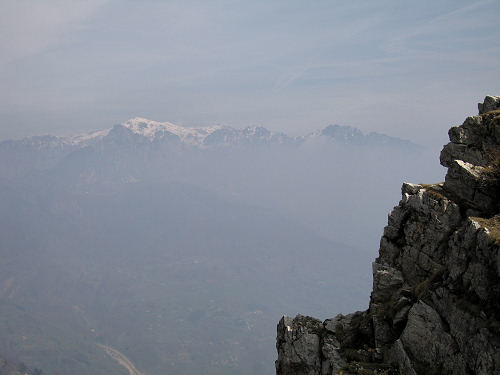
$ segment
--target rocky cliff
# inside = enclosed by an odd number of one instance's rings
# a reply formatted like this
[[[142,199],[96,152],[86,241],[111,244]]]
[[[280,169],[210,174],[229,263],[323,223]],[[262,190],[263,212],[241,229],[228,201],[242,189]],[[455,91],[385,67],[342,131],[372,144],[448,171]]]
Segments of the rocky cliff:
[[[368,310],[347,315],[340,315],[322,322],[309,316],[283,317],[277,327],[277,350],[276,373],[280,375],[353,374],[500,374],[500,109],[500,97],[487,96],[479,108],[479,115],[468,117],[463,124],[449,130],[450,142],[442,150],[440,160],[442,165],[448,168],[444,184],[403,184],[401,201],[390,213],[380,244],[379,256],[373,264],[373,289]]]

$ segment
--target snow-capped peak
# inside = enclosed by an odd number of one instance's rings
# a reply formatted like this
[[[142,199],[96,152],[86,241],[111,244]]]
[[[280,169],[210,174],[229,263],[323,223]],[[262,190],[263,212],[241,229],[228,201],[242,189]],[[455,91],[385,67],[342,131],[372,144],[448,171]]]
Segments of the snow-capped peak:
[[[222,128],[221,126],[214,126],[191,128],[179,126],[168,122],[159,122],[138,117],[129,120],[121,124],[122,125],[134,133],[142,136],[152,141],[158,137],[162,137],[167,132],[177,135],[183,142],[191,144],[202,145],[205,138],[213,132]]]
[[[88,133],[84,134],[74,135],[76,136],[65,137],[65,141],[73,145],[81,145],[86,144],[95,140],[99,140],[107,136],[112,128],[108,128],[108,129],[101,130]]]

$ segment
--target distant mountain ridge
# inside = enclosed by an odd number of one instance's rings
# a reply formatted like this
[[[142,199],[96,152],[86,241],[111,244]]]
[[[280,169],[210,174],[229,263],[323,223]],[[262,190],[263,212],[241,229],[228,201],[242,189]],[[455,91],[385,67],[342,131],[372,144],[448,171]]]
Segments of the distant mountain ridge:
[[[385,146],[390,145],[395,146],[420,147],[412,142],[387,135],[373,132],[365,135],[358,129],[350,126],[330,125],[321,130],[310,133],[304,136],[293,137],[281,132],[273,132],[261,126],[251,126],[241,129],[220,125],[200,127],[184,127],[168,122],[159,122],[139,117],[135,117],[111,128],[70,136],[59,136],[49,135],[28,137],[18,140],[8,140],[0,142],[0,146],[15,145],[44,149],[80,148],[95,144],[105,140],[125,138],[134,139],[138,141],[155,143],[162,142],[173,142],[201,148],[207,148],[219,146],[231,146],[257,144],[300,144],[318,138],[324,138],[342,144],[355,145]]]
[[[67,137],[45,136],[0,142],[0,335],[0,357],[13,358],[53,374],[96,375],[121,375],[125,370],[105,348],[118,350],[144,374],[271,375],[273,371],[275,316],[306,311],[311,315],[327,317],[331,310],[349,311],[363,308],[370,289],[368,249],[378,242],[385,215],[401,179],[426,174],[428,181],[443,175],[424,168],[429,152],[388,136],[365,135],[358,129],[336,124],[301,137],[293,137],[261,127],[236,128],[221,126],[190,128],[137,118],[107,129]]]

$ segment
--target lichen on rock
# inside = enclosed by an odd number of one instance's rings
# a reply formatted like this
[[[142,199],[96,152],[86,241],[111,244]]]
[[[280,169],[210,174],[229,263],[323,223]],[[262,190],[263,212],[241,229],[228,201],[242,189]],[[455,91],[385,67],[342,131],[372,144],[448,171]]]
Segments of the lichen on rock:
[[[321,322],[315,318],[298,316],[294,319],[283,317],[278,326],[276,371],[277,375],[384,374],[500,374],[500,171],[500,96],[487,96],[479,106],[479,115],[468,117],[461,126],[453,127],[449,130],[450,143],[444,146],[440,156],[441,164],[448,168],[444,184],[403,184],[401,202],[389,213],[388,222],[380,242],[379,256],[373,264],[373,289],[368,310],[334,318]]]

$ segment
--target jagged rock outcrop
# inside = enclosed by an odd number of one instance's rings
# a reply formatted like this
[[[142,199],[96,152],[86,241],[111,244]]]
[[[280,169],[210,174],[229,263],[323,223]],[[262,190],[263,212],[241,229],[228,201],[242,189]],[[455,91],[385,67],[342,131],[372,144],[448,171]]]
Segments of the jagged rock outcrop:
[[[444,146],[440,159],[442,165],[448,168],[444,183],[430,185],[404,183],[402,189],[402,200],[391,212],[380,243],[379,256],[373,264],[373,289],[368,310],[347,315],[338,315],[323,322],[311,317],[282,318],[278,325],[276,373],[280,375],[381,374],[409,374],[413,375],[446,374],[500,374],[500,97],[487,96],[479,108],[479,115],[468,117],[461,126],[453,127],[449,130],[450,143]]]

